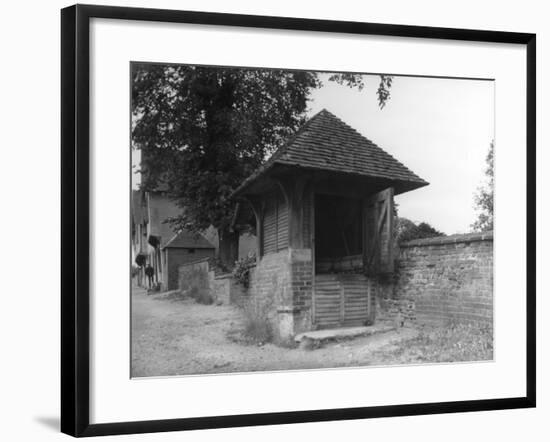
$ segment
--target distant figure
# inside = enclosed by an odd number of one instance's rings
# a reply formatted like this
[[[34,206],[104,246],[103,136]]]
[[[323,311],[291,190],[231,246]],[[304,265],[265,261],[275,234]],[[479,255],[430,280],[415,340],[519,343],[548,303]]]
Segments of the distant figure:
[[[149,289],[152,288],[152,285],[154,273],[154,269],[152,266],[148,265],[145,269],[145,275],[147,276],[148,282],[148,287]]]

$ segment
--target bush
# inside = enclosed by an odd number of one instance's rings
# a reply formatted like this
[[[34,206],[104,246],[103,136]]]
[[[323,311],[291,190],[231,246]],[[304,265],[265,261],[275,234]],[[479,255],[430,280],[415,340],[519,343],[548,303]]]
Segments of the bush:
[[[248,288],[250,283],[250,269],[255,265],[256,261],[256,257],[253,255],[240,259],[236,261],[235,266],[233,270],[232,275],[235,281],[240,284],[245,288]]]
[[[437,230],[429,224],[425,222],[421,222],[417,224],[407,218],[399,217],[396,220],[396,234],[398,243],[405,242],[417,239],[430,238],[434,237],[445,236],[444,233]]]
[[[146,264],[146,257],[145,255],[140,253],[140,254],[137,255],[135,259],[135,263],[136,263],[138,267],[144,267]]]
[[[274,337],[273,329],[269,319],[268,308],[265,304],[261,304],[251,299],[244,307],[244,316],[245,316],[243,333],[247,340],[261,344],[271,342]]]

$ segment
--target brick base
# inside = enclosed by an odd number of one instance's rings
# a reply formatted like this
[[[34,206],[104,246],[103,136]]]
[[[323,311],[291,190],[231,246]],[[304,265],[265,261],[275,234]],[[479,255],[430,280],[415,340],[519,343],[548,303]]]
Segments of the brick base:
[[[264,255],[251,273],[251,282],[249,290],[249,301],[261,304],[263,310],[266,311],[275,333],[276,340],[286,341],[292,338],[297,333],[311,329],[311,307],[313,270],[311,249],[285,249],[277,252]]]

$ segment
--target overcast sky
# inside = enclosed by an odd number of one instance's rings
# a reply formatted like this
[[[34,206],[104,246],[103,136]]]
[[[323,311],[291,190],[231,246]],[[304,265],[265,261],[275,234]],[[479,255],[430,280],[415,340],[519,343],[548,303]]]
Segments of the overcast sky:
[[[376,93],[379,81],[379,76],[367,76],[367,87],[360,91],[324,81],[324,87],[313,92],[309,114],[313,115],[324,108],[333,113],[389,153],[430,184],[425,187],[397,196],[396,201],[399,205],[399,214],[416,222],[425,221],[447,234],[468,232],[475,218],[473,202],[476,189],[484,181],[485,158],[494,135],[494,81],[405,77],[395,76],[391,90],[391,98],[383,109],[379,109]]]
[[[425,221],[447,234],[468,232],[475,219],[474,194],[484,180],[485,158],[494,135],[494,81],[405,77],[395,76],[391,90],[391,98],[383,109],[379,109],[376,93],[379,81],[378,75],[366,76],[367,86],[361,91],[327,81],[328,75],[322,74],[323,87],[312,93],[308,114],[312,116],[324,108],[331,112],[385,150],[430,184],[425,187],[397,196],[399,215],[417,222]],[[133,153],[133,163],[138,164],[138,155]],[[140,179],[133,175],[133,188]]]

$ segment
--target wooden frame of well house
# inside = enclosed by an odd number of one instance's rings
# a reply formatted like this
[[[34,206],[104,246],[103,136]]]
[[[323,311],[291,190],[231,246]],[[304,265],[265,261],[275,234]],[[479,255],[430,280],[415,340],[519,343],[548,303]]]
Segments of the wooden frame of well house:
[[[375,301],[379,275],[394,272],[393,242],[394,196],[429,184],[391,156],[328,111],[323,110],[312,118],[282,147],[235,191],[234,196],[249,202],[255,215],[257,240],[257,263],[251,278],[249,301],[265,311],[273,325],[278,338],[284,340],[303,332],[318,329],[368,325],[375,321]]]

